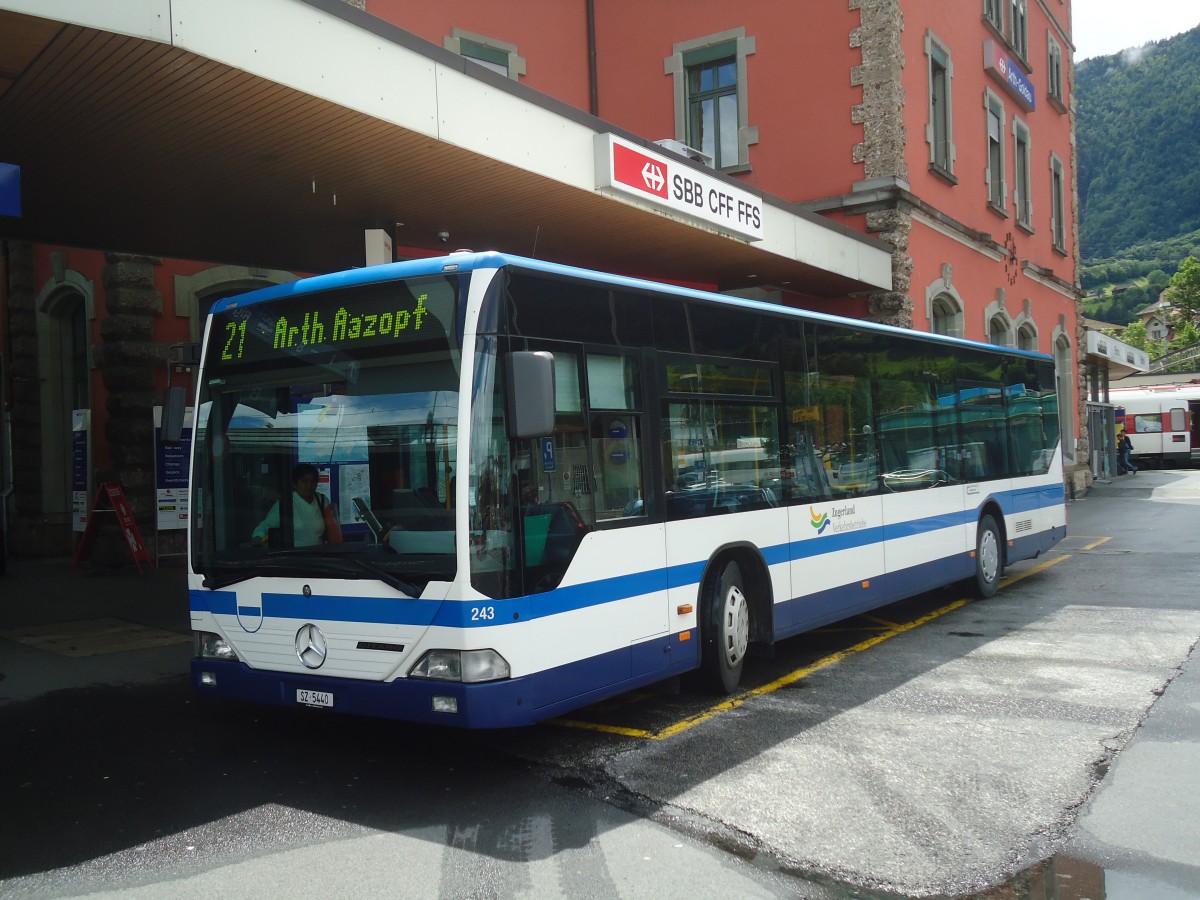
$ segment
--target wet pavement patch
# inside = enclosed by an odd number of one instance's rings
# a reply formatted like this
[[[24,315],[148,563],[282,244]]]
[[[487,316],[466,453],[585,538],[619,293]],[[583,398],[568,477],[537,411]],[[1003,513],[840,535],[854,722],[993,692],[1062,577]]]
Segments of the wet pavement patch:
[[[106,617],[45,625],[33,625],[0,631],[0,637],[62,656],[79,658],[165,646],[189,642],[191,637],[174,632],[149,627],[115,617]]]

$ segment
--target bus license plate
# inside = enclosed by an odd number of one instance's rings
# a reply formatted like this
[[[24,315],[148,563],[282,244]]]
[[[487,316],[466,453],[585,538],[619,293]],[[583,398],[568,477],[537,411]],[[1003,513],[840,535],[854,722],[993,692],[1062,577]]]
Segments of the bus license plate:
[[[327,707],[331,708],[335,705],[332,692],[315,691],[306,689],[297,689],[296,694],[296,699],[299,704],[318,707]]]

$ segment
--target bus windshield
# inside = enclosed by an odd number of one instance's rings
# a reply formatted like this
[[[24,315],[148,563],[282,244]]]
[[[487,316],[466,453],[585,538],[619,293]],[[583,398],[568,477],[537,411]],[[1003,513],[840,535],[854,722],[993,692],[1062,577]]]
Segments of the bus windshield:
[[[214,313],[209,331],[205,373],[197,408],[192,563],[210,587],[226,585],[260,575],[380,579],[408,596],[417,596],[429,581],[451,581],[455,572],[453,485],[461,353],[456,331],[457,281],[441,276],[288,298]]]

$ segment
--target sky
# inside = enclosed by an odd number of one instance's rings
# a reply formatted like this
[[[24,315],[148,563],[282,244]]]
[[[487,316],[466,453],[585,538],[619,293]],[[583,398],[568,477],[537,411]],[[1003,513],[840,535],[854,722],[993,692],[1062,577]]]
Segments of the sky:
[[[1073,35],[1076,61],[1098,56],[1111,55],[1128,48],[1137,47],[1149,41],[1165,39],[1200,25],[1200,0],[1073,0]]]

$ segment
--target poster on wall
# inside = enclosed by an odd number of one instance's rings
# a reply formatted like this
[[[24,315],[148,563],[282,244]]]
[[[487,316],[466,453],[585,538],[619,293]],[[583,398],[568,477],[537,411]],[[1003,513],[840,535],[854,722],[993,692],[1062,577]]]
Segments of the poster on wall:
[[[90,410],[86,409],[72,410],[72,454],[71,483],[72,531],[83,532],[87,524],[90,494],[89,487],[89,450]]]
[[[162,441],[162,406],[157,406],[153,408],[154,426],[157,527],[159,531],[185,529],[188,523],[188,486],[193,418],[193,408],[189,407],[186,411],[180,439],[176,444]]]

